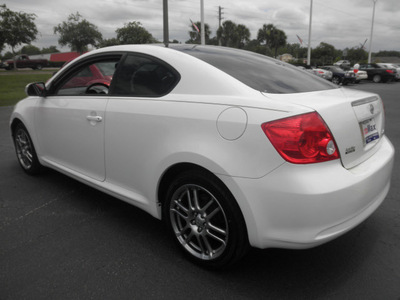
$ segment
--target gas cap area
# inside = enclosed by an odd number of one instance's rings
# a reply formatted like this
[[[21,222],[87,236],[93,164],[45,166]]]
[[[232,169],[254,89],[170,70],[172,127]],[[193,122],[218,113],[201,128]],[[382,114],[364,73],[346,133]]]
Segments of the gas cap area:
[[[242,108],[236,107],[230,107],[223,111],[219,116],[217,120],[217,129],[219,133],[224,139],[229,140],[235,140],[239,138],[243,135],[245,131],[247,126],[248,118],[246,112]]]

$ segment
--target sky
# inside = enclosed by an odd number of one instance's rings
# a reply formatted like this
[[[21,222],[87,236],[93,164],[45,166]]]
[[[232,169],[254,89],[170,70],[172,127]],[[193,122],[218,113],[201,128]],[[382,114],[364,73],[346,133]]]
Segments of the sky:
[[[38,39],[31,44],[41,48],[53,45],[62,51],[69,51],[68,47],[61,47],[58,43],[58,36],[54,34],[53,28],[67,19],[70,14],[78,12],[87,20],[96,26],[105,38],[116,37],[115,30],[132,21],[138,21],[158,40],[163,41],[163,0],[12,0],[5,0],[4,4],[11,10],[36,14],[35,22],[39,32]],[[303,40],[303,46],[307,48],[311,0],[220,0],[216,1],[204,0],[205,23],[209,24],[212,32],[211,37],[215,36],[218,28],[218,6],[222,7],[223,21],[230,20],[238,24],[244,24],[250,29],[251,39],[256,39],[258,30],[265,24],[271,23],[285,32],[289,43],[299,43],[297,35]],[[374,0],[313,0],[311,46],[314,48],[322,42],[328,43],[339,49],[358,47],[368,39],[364,48],[369,51]],[[377,0],[375,8],[375,18],[373,32],[372,51],[391,50],[400,51],[400,0]],[[169,22],[169,34],[170,40],[175,39],[183,43],[189,39],[190,19],[195,22],[200,20],[200,0],[168,0]]]

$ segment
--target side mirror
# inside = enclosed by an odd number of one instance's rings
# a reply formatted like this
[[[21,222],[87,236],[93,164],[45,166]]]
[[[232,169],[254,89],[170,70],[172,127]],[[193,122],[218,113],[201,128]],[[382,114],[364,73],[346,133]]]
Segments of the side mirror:
[[[34,82],[36,83],[31,83],[27,85],[25,89],[25,93],[29,96],[36,96],[45,97],[46,95],[46,87],[44,82]]]

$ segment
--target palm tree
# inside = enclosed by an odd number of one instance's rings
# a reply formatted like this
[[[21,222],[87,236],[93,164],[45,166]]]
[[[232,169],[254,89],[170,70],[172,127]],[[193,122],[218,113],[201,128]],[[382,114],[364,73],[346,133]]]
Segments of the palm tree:
[[[274,49],[274,57],[276,57],[278,48],[286,45],[287,36],[286,36],[285,32],[281,30],[276,28],[273,24],[264,24],[262,28],[258,30],[257,40],[261,43],[265,42],[266,47],[266,51],[268,51],[268,47],[270,49]]]
[[[244,48],[246,44],[250,41],[250,32],[248,28],[245,25],[239,24],[236,29],[237,34],[238,42],[237,48],[242,49]]]
[[[238,43],[237,25],[233,22],[229,20],[228,20],[224,22],[223,22],[222,26],[218,29],[217,34],[217,39],[221,41],[221,45],[223,46],[232,47],[236,47]]]

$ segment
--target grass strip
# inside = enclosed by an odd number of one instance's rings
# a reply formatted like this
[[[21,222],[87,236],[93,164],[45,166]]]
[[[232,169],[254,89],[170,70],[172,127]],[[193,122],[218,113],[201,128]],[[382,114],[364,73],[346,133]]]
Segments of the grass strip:
[[[25,88],[28,83],[35,82],[41,82],[39,81],[46,82],[53,74],[12,74],[10,75],[0,75],[0,106],[12,106],[16,104],[20,100],[26,97]]]

